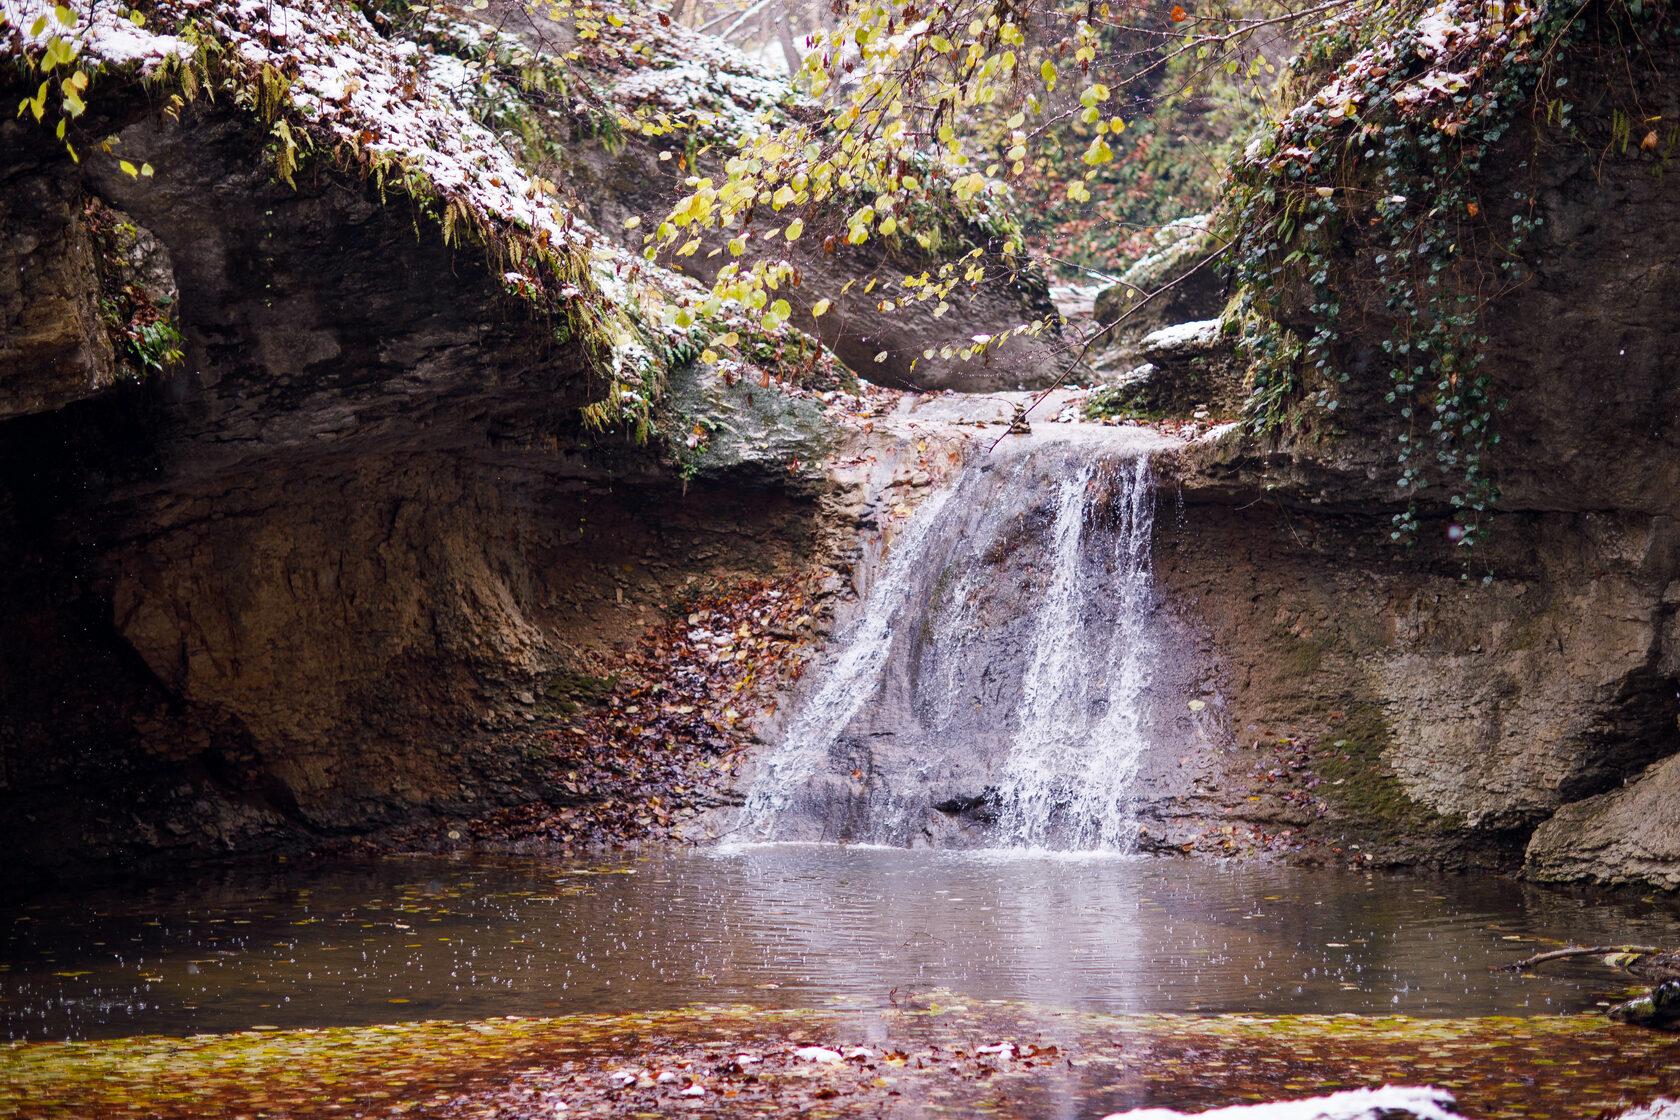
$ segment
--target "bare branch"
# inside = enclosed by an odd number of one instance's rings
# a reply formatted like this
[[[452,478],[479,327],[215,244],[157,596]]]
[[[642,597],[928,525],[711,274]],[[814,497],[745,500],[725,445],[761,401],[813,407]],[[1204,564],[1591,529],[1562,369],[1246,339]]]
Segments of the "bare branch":
[[[1614,953],[1624,953],[1644,955],[1665,952],[1661,947],[1636,945],[1611,945],[1590,947],[1574,946],[1563,949],[1550,951],[1504,965],[1489,965],[1489,971],[1519,971],[1548,961],[1573,957]]]

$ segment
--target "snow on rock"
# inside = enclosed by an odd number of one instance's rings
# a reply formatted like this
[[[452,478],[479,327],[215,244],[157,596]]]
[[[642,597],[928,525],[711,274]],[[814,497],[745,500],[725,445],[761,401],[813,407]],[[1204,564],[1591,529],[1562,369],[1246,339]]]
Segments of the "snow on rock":
[[[15,36],[19,45],[32,50],[44,49],[54,35],[80,44],[80,55],[91,60],[117,66],[138,65],[142,73],[148,73],[166,59],[187,57],[193,53],[193,46],[176,36],[156,33],[137,25],[114,4],[98,6],[91,16],[80,11],[77,5],[70,6],[76,22],[66,28],[55,16],[56,3],[39,0],[0,0],[0,44]]]
[[[1636,1107],[1618,1115],[1615,1120],[1680,1120],[1680,1100],[1668,1098],[1660,1098],[1645,1105]]]
[[[597,0],[597,7],[616,15],[623,23],[616,32],[644,45],[643,53],[628,56],[627,62],[641,67],[602,91],[626,115],[644,107],[664,112],[709,139],[736,141],[762,130],[778,130],[789,124],[788,109],[816,110],[815,103],[794,91],[783,73],[744,53],[720,37],[704,34],[677,23],[659,24],[654,9],[614,4],[611,0]]]
[[[1547,11],[1544,1],[1528,0],[1497,8],[1499,17],[1489,16],[1489,6],[1479,0],[1438,0],[1403,34],[1354,55],[1329,82],[1289,113],[1271,136],[1279,148],[1268,158],[1274,167],[1293,161],[1313,163],[1311,150],[1286,143],[1308,122],[1320,118],[1332,124],[1354,120],[1368,112],[1366,87],[1380,77],[1420,59],[1426,65],[1423,73],[1391,93],[1394,103],[1403,114],[1416,116],[1436,107],[1499,66],[1510,49],[1522,47],[1532,40],[1533,28]],[[1264,132],[1246,145],[1243,158],[1253,164],[1268,151]],[[1433,120],[1437,127],[1455,128],[1450,112]]]
[[[767,126],[780,127],[786,123],[783,106],[794,97],[785,79],[755,73],[745,55],[720,62],[709,58],[669,58],[660,53],[645,67],[616,82],[605,94],[626,113],[642,106],[659,110],[710,138],[735,141]]]
[[[1216,344],[1220,336],[1220,320],[1212,319],[1177,324],[1160,329],[1145,336],[1138,345],[1143,352],[1170,350],[1184,348],[1207,348]]]
[[[1196,442],[1215,442],[1234,432],[1238,431],[1241,426],[1239,422],[1233,421],[1215,425],[1196,438]]]
[[[382,37],[359,10],[343,0],[167,0],[139,27],[115,4],[97,4],[90,13],[77,6],[72,26],[57,23],[52,0],[0,0],[6,26],[0,35],[18,36],[26,47],[40,49],[54,33],[78,45],[82,65],[96,74],[109,71],[149,73],[167,59],[190,59],[193,45],[158,28],[195,22],[255,82],[266,67],[291,78],[287,96],[315,147],[340,147],[379,159],[422,193],[436,193],[440,211],[452,204],[494,230],[521,231],[556,255],[582,262],[599,292],[620,312],[621,325],[609,328],[614,376],[641,387],[624,390],[645,401],[655,361],[640,332],[664,336],[665,342],[686,341],[688,333],[667,324],[676,304],[697,302],[704,294],[694,282],[647,265],[577,219],[524,170],[495,134],[472,118],[456,97],[478,77],[466,64],[408,40]],[[533,271],[527,266],[502,277],[511,291],[530,299],[543,294]],[[589,298],[581,289],[567,284],[554,294],[562,301]],[[28,34],[42,15],[47,21],[38,35]]]
[[[1384,1087],[1376,1089],[1355,1089],[1307,1099],[1235,1106],[1190,1114],[1167,1109],[1149,1108],[1111,1114],[1102,1120],[1185,1120],[1188,1116],[1200,1120],[1376,1120],[1393,1114],[1408,1115],[1424,1120],[1462,1120],[1451,1092],[1430,1087]]]

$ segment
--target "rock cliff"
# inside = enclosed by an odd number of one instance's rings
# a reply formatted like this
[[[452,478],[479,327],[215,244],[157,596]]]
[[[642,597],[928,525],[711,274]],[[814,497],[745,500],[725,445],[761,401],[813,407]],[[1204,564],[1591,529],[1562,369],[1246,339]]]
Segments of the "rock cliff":
[[[156,858],[299,850],[367,832],[476,818],[500,809],[600,801],[519,734],[582,693],[596,693],[612,650],[740,578],[844,570],[940,472],[909,408],[890,448],[842,439],[820,393],[798,388],[773,358],[703,362],[665,313],[685,281],[626,252],[625,218],[654,212],[674,147],[612,146],[560,127],[572,202],[506,217],[543,193],[538,176],[468,144],[478,186],[387,182],[377,170],[426,162],[369,163],[355,90],[314,91],[317,116],[275,117],[224,71],[225,96],[174,103],[131,79],[107,83],[77,163],[30,119],[0,123],[0,824],[12,883]],[[1160,489],[1153,570],[1177,662],[1151,717],[1173,740],[1142,767],[1146,847],[1217,854],[1294,846],[1317,859],[1518,867],[1539,878],[1680,883],[1680,629],[1679,222],[1665,151],[1618,143],[1613,105],[1634,99],[1666,123],[1680,118],[1672,36],[1635,71],[1593,83],[1571,130],[1513,131],[1481,173],[1489,201],[1520,182],[1541,220],[1523,248],[1524,281],[1491,305],[1484,369],[1510,408],[1499,416],[1498,513],[1466,563],[1455,509],[1425,492],[1414,546],[1394,546],[1396,420],[1374,380],[1339,387],[1336,410],[1260,436],[1226,428],[1155,457]],[[1372,368],[1393,322],[1370,294],[1370,247],[1350,232],[1333,257],[1358,323],[1338,344],[1346,369]],[[827,340],[857,367],[888,348],[899,382],[930,337],[889,329],[867,312]],[[1053,346],[998,369],[942,367],[931,382],[985,389],[1044,379]],[[1005,323],[1039,297],[1029,281],[980,291],[980,318]],[[887,260],[863,255],[846,265],[809,261],[810,299]],[[111,322],[119,295],[174,331],[136,342]],[[575,252],[578,272],[497,256],[505,244]],[[314,129],[315,157],[293,167],[275,125]],[[100,223],[121,225],[138,258],[114,262]],[[416,45],[386,45],[399,88]],[[448,118],[476,143],[476,118],[456,105]],[[975,426],[964,405],[943,435]],[[1198,387],[1186,403],[1234,401]]]
[[[1434,489],[1421,492],[1416,545],[1390,544],[1391,519],[1407,505],[1397,481],[1396,436],[1407,429],[1385,397],[1382,345],[1395,326],[1370,280],[1374,248],[1351,228],[1333,251],[1334,285],[1357,310],[1337,356],[1356,376],[1335,390],[1339,410],[1263,437],[1233,431],[1169,457],[1167,496],[1186,504],[1175,533],[1162,541],[1160,577],[1205,627],[1226,662],[1232,740],[1307,742],[1331,779],[1316,792],[1339,810],[1348,841],[1381,858],[1522,865],[1537,878],[1676,883],[1680,844],[1671,809],[1680,741],[1675,615],[1680,564],[1678,414],[1680,199],[1660,148],[1617,142],[1617,106],[1637,100],[1665,123],[1680,117],[1680,53],[1666,30],[1635,67],[1615,75],[1571,70],[1572,125],[1517,127],[1487,157],[1475,187],[1504,223],[1531,197],[1538,224],[1523,250],[1523,281],[1488,305],[1483,370],[1509,407],[1494,421],[1503,438],[1490,455],[1500,494],[1490,536],[1468,551],[1455,544],[1465,518]]]
[[[795,571],[821,550],[809,464],[822,460],[829,438],[817,398],[773,386],[769,367],[727,377],[677,352],[660,356],[664,435],[642,445],[629,425],[589,426],[581,411],[627,377],[570,316],[532,305],[478,242],[448,244],[424,198],[385,188],[363,169],[322,158],[278,181],[270,125],[233,98],[189,100],[165,114],[140,86],[106,79],[94,124],[107,143],[77,160],[30,119],[0,124],[0,205],[6,206],[0,370],[0,602],[0,809],[10,884],[173,856],[295,850],[378,828],[476,816],[495,807],[599,795],[558,790],[547,754],[507,733],[530,725],[546,682],[595,672],[603,652],[663,619],[669,605],[743,578]],[[147,245],[180,342],[163,373],[135,381],[113,345],[116,283],[100,269],[99,221],[118,223]],[[685,449],[679,436],[701,415],[711,438]],[[670,345],[656,331],[619,349]],[[658,293],[631,288],[639,313]]]

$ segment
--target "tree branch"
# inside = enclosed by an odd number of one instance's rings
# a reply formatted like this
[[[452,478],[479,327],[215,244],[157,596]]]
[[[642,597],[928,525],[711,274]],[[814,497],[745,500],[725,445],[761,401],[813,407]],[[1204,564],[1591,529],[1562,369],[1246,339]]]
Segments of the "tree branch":
[[[1610,945],[1589,947],[1576,946],[1547,952],[1504,965],[1489,965],[1489,971],[1519,971],[1547,961],[1572,957],[1613,953],[1627,953],[1645,955],[1665,952],[1661,947],[1634,945]]]

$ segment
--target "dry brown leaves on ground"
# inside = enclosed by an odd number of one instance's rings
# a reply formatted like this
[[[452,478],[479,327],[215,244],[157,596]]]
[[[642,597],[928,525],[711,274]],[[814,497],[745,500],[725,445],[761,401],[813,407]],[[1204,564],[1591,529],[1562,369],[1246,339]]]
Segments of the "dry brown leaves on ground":
[[[515,807],[456,827],[460,840],[539,840],[564,846],[631,842],[671,836],[672,830],[714,801],[716,787],[730,776],[739,755],[749,746],[752,720],[775,710],[777,690],[801,676],[815,629],[820,594],[813,576],[799,575],[741,583],[727,593],[696,600],[688,609],[604,660],[594,695],[567,717],[558,713],[575,702],[551,697],[542,726],[520,735],[528,747],[548,754],[551,792],[547,802]]]

